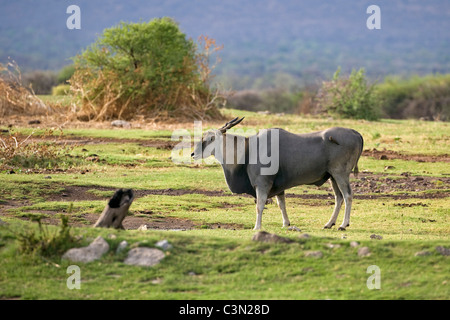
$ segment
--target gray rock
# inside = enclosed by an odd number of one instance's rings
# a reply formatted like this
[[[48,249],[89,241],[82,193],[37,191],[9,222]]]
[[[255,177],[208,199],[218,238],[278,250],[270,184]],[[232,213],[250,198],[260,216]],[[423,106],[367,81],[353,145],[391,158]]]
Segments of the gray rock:
[[[450,254],[450,248],[446,248],[442,246],[438,246],[437,248],[436,246],[436,250],[442,255],[445,256],[449,256]]]
[[[363,257],[370,256],[371,254],[371,253],[368,247],[362,247],[358,249],[358,255],[359,257]]]
[[[360,245],[359,243],[355,241],[351,241],[350,243],[350,247],[354,247],[352,248],[357,247]]]
[[[108,243],[99,235],[89,246],[80,248],[73,248],[68,250],[61,258],[76,262],[80,262],[87,263],[96,260],[100,259],[102,255],[106,253],[110,248]]]
[[[128,242],[125,240],[124,240],[120,242],[116,250],[116,254],[121,252],[125,250],[128,246]]]
[[[426,256],[431,255],[431,252],[426,250],[421,251],[417,252],[416,251],[415,256]]]
[[[123,120],[115,120],[111,122],[111,125],[115,127],[131,128],[131,123]]]
[[[309,234],[305,233],[298,236],[300,237],[298,238],[303,239],[310,239],[311,237]]]
[[[153,266],[159,263],[165,256],[164,252],[158,249],[142,247],[137,247],[139,248],[134,248],[129,251],[127,257],[124,262],[126,264],[131,265],[148,267]]]
[[[167,241],[169,240],[162,240],[158,241],[155,245],[155,246],[160,248],[165,251],[168,250],[172,249],[174,247]]]
[[[260,231],[256,233],[252,238],[253,241],[257,241],[271,243],[290,243],[293,241],[290,239],[279,236],[275,234],[271,234],[267,232],[263,231]]]
[[[384,238],[380,235],[373,234],[371,235],[370,236],[371,239],[380,240]]]
[[[294,231],[301,232],[301,228],[300,230],[299,228],[295,226],[291,226],[287,228],[287,230],[292,231]]]
[[[341,245],[339,244],[327,243],[326,246],[327,247],[331,249],[336,249],[341,247]]]
[[[320,251],[309,251],[305,252],[305,257],[320,258],[324,257],[323,256],[323,253]]]

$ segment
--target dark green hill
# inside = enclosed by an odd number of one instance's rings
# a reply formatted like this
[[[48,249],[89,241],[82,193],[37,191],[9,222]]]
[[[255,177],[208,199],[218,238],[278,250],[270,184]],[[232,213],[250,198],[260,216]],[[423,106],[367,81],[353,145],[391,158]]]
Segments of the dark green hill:
[[[344,72],[361,67],[366,68],[368,76],[377,79],[389,74],[426,74],[432,72],[450,73],[450,4],[449,0],[413,1],[390,1],[384,0],[364,1],[270,0],[197,0],[193,1],[179,0],[113,0],[79,1],[71,0],[7,1],[0,3],[0,61],[4,62],[9,57],[15,59],[24,70],[39,69],[56,70],[71,62],[70,58],[94,41],[103,29],[124,21],[149,20],[156,17],[169,16],[178,21],[182,30],[190,37],[196,39],[201,33],[214,38],[225,47],[220,54],[223,61],[215,71],[225,83],[231,83],[235,88],[272,86],[275,82],[287,86],[292,82],[313,82],[331,75],[340,64]],[[68,30],[66,26],[66,9],[71,3],[81,7],[81,30]],[[366,26],[367,15],[366,10],[372,3],[381,7],[381,30],[368,30]]]

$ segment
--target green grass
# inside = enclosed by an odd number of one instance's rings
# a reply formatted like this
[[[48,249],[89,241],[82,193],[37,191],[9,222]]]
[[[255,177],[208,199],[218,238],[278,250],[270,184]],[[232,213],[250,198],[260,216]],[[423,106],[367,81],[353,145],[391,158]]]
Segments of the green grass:
[[[354,198],[350,227],[345,231],[321,229],[330,217],[334,201],[330,187],[301,186],[287,191],[296,195],[322,195],[329,199],[287,197],[287,211],[292,225],[301,229],[301,233],[281,227],[281,215],[276,204],[267,204],[263,217],[263,230],[293,239],[291,244],[266,244],[252,241],[255,212],[253,199],[229,193],[220,165],[175,164],[170,160],[171,150],[158,149],[135,143],[120,143],[119,139],[151,140],[170,139],[171,130],[116,129],[67,129],[63,132],[68,136],[115,139],[109,143],[80,145],[72,150],[73,165],[63,170],[27,172],[27,168],[16,168],[14,175],[6,171],[0,173],[0,219],[9,224],[0,226],[0,298],[39,299],[330,299],[450,299],[450,265],[447,258],[436,251],[437,246],[450,247],[449,187],[443,182],[449,176],[448,163],[398,160],[379,160],[362,156],[359,166],[361,172],[367,171],[379,176],[400,179],[405,171],[414,176],[430,176],[432,183],[426,190],[394,190],[388,193],[365,194],[366,198]],[[146,195],[135,199],[130,209],[130,217],[145,217],[151,211],[153,219],[177,218],[191,220],[197,227],[188,231],[128,230],[95,229],[90,226],[72,228],[71,232],[81,245],[87,245],[100,234],[112,247],[100,260],[90,263],[78,263],[81,270],[81,290],[69,290],[66,285],[67,267],[74,263],[64,260],[57,254],[46,256],[20,253],[16,235],[25,230],[38,232],[37,224],[27,219],[32,214],[43,214],[45,218],[63,214],[72,221],[87,223],[84,214],[100,215],[108,198],[117,188],[131,188],[135,190],[176,189],[197,190],[197,193],[180,195]],[[404,153],[436,155],[448,153],[449,125],[441,122],[397,121],[386,120],[375,122],[267,116],[241,111],[226,111],[231,115],[247,116],[243,127],[256,129],[277,126],[296,132],[308,132],[336,125],[351,127],[361,132],[365,139],[365,149],[372,148],[393,150]],[[160,239],[167,239],[173,246],[161,263],[151,268],[134,267],[123,264],[126,252],[116,255],[115,251],[121,240],[127,240],[131,246],[153,246]],[[70,186],[85,186],[86,193],[100,198],[96,200],[49,201]],[[367,267],[377,265],[381,271],[381,290],[368,290],[366,283],[368,278]],[[372,255],[360,258],[356,251],[363,246],[369,247]],[[319,250],[324,254],[321,258],[306,257],[306,252]],[[216,223],[235,225],[234,229],[208,227]],[[223,192],[227,196],[205,196],[202,191]],[[438,193],[448,196],[431,199],[426,195]],[[415,256],[416,251],[430,251],[428,256]],[[95,153],[101,161],[86,160]],[[373,234],[383,236],[382,240],[370,239]],[[350,241],[360,242],[359,247],[350,247]],[[303,233],[310,234],[310,239],[298,238]],[[59,227],[50,225],[49,230],[56,233]],[[30,128],[17,128],[21,132],[28,132]],[[393,195],[403,195],[403,199],[395,199]],[[337,223],[344,219],[342,210]],[[331,249],[330,244],[341,245]]]

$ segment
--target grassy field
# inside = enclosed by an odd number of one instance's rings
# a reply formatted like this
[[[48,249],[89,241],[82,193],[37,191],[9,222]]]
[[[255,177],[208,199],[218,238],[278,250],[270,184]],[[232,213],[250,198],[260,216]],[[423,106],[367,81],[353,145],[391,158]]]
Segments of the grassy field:
[[[180,141],[171,141],[172,130],[183,128],[193,133],[193,123],[119,129],[106,126],[81,127],[68,124],[59,142],[70,146],[70,156],[61,156],[57,161],[33,163],[18,159],[1,172],[0,205],[0,298],[9,299],[325,299],[450,299],[450,258],[439,253],[436,247],[450,248],[449,150],[450,128],[448,123],[438,122],[384,120],[376,122],[307,118],[291,115],[280,117],[226,109],[228,117],[246,116],[241,128],[256,129],[278,127],[297,133],[315,131],[338,125],[352,128],[360,132],[365,140],[364,153],[359,162],[360,176],[350,178],[355,193],[350,227],[345,231],[321,229],[330,217],[334,203],[331,186],[300,186],[287,191],[287,210],[292,225],[300,228],[300,232],[282,228],[282,219],[276,204],[268,204],[263,216],[262,230],[292,239],[290,244],[271,244],[252,241],[256,207],[252,198],[240,195],[232,195],[226,185],[221,168],[218,164],[176,164],[171,159],[173,146]],[[103,236],[112,248],[100,260],[86,264],[77,263],[81,271],[81,290],[69,290],[66,284],[68,267],[72,262],[61,259],[62,253],[71,246],[86,246],[99,235]],[[125,230],[91,228],[108,201],[117,188],[133,188],[136,197],[124,222]],[[61,229],[59,215],[68,217],[73,243],[67,243],[46,255],[24,252],[21,240],[41,232],[35,219],[40,217],[48,233],[57,234]],[[166,238],[173,246],[159,264],[149,269],[123,264],[126,252],[115,254],[118,245],[123,239],[133,246],[154,247],[156,242]],[[23,125],[15,128],[15,133],[25,137],[34,132],[31,139],[52,141],[52,136],[43,138],[44,129]],[[381,289],[369,289],[366,282],[371,275],[366,269],[374,264],[381,272]],[[357,251],[362,247],[369,247],[370,256],[360,257]],[[221,126],[223,123],[204,123],[203,129]],[[311,251],[321,251],[322,257],[308,256]],[[142,223],[148,226],[148,230],[137,230]],[[417,252],[429,251],[429,255],[417,256]],[[342,211],[337,222],[344,218]]]

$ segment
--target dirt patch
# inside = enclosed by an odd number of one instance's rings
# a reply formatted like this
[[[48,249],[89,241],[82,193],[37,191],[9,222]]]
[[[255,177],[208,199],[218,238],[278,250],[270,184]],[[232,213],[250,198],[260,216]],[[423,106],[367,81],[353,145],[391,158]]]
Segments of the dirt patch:
[[[410,161],[425,162],[446,162],[446,163],[450,162],[450,154],[436,155],[410,154],[405,154],[398,152],[390,150],[382,149],[384,150],[379,150],[375,149],[370,149],[364,150],[362,154],[363,156],[372,157],[379,160],[387,160],[398,159]]]
[[[49,201],[72,201],[99,200],[107,200],[111,196],[104,196],[96,194],[93,190],[102,192],[106,191],[110,191],[112,196],[113,192],[117,190],[117,188],[98,186],[63,186],[64,188],[60,193],[49,195],[47,199]],[[135,194],[135,198],[138,198],[150,195],[155,195],[178,196],[189,194],[201,194],[210,197],[220,197],[233,196],[232,194],[228,194],[221,190],[207,190],[195,189],[191,190],[179,189],[170,189],[159,189],[137,190],[132,190]]]
[[[141,225],[146,225],[147,229],[170,230],[211,229],[221,228],[224,229],[243,229],[242,225],[236,224],[195,222],[188,219],[167,216],[165,213],[149,211],[134,211],[130,210],[134,213],[126,217],[123,223],[125,229],[129,230],[138,229]],[[99,186],[61,186],[64,188],[60,192],[46,196],[47,201],[63,202],[94,201],[104,200],[106,204],[111,196],[95,194],[92,190],[113,194],[116,188],[112,188]],[[137,198],[149,195],[161,195],[178,196],[186,194],[203,194],[207,196],[233,196],[222,191],[194,190],[156,189],[154,190],[135,190],[135,197]],[[83,214],[72,214],[69,224],[74,227],[81,227],[92,226],[97,220],[100,214],[81,213]],[[61,212],[42,210],[31,210],[27,213],[43,214],[45,216],[42,220],[44,224],[59,225],[61,222],[58,216]],[[24,206],[25,204],[18,201],[10,201],[3,203],[0,207],[0,216],[11,216],[8,210]],[[232,204],[224,203],[224,208],[229,208],[233,206]],[[19,219],[30,220],[26,216]],[[206,209],[199,209],[196,211],[206,211]]]
[[[91,145],[97,145],[115,143],[134,143],[144,147],[152,147],[165,150],[172,150],[175,146],[182,147],[190,147],[190,144],[185,146],[180,144],[180,141],[165,140],[161,138],[141,139],[116,138],[94,137],[84,137],[69,135],[58,136],[40,135],[35,135],[27,138],[27,143],[51,142],[58,145],[78,146]],[[20,141],[24,140],[29,136],[18,134],[13,135]],[[2,134],[8,134],[6,132]]]
[[[361,176],[359,179],[352,183],[352,186],[355,194],[355,198],[362,194],[369,194],[373,193],[377,194],[381,194],[385,197],[395,197],[398,196],[392,193],[396,192],[403,192],[407,193],[414,192],[425,192],[431,189],[436,190],[442,189],[443,190],[448,189],[450,185],[450,178],[444,177],[439,178],[426,176],[412,176],[406,172],[399,176],[366,174]],[[425,197],[438,198],[449,195],[444,192],[435,192],[431,193],[421,193]],[[414,194],[408,194],[407,197],[414,197],[420,195]]]

